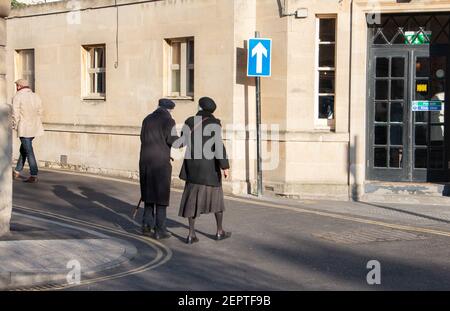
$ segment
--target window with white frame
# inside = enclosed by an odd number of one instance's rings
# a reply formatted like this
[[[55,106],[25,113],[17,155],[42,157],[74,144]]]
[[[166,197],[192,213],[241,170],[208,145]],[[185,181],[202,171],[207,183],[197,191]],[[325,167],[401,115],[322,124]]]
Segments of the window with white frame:
[[[169,72],[168,95],[175,97],[194,97],[194,38],[183,38],[181,39],[173,39],[167,40],[169,47]]]
[[[29,83],[30,88],[34,91],[35,89],[35,56],[34,49],[26,49],[22,50],[16,50],[16,79],[26,79]]]
[[[85,69],[83,81],[84,87],[84,97],[93,99],[98,98],[103,99],[106,95],[106,66],[105,45],[93,45],[91,46],[83,46],[83,60]]]
[[[336,67],[336,17],[319,17],[316,18],[317,36],[316,85],[316,101],[316,124],[320,126],[326,126],[334,129],[335,109],[335,89]]]

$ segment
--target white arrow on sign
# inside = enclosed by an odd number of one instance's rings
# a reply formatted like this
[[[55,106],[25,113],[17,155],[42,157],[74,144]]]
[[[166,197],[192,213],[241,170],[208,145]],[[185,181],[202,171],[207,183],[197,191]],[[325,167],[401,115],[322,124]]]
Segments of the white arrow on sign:
[[[252,50],[252,56],[253,58],[256,54],[257,59],[256,64],[256,71],[258,74],[262,73],[263,69],[263,56],[267,57],[268,56],[268,52],[267,50],[261,42],[259,42]]]

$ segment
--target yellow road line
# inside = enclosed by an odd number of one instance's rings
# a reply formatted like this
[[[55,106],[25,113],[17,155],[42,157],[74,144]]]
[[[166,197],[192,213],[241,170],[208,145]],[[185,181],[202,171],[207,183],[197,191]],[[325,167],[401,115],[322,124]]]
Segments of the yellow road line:
[[[64,289],[102,282],[141,273],[150,270],[154,269],[168,262],[172,257],[172,251],[163,244],[158,241],[124,231],[117,230],[117,229],[69,217],[49,212],[46,212],[18,205],[14,205],[14,208],[39,214],[80,225],[102,230],[119,235],[134,239],[144,243],[153,248],[158,253],[155,259],[148,263],[139,267],[123,272],[107,276],[90,279],[83,281],[79,284],[75,284],[71,285],[69,284],[58,287],[52,287],[52,290]],[[161,249],[165,250],[167,254],[165,257]],[[159,248],[155,247],[156,244]]]
[[[309,214],[319,216],[342,220],[373,225],[402,230],[416,232],[425,233],[442,236],[450,237],[450,232],[418,227],[384,222],[372,220],[364,218],[357,217],[327,212],[323,212],[315,210],[276,204],[265,202],[258,201],[254,201],[233,197],[227,197],[227,199],[233,201],[243,203],[247,203],[264,207],[270,207],[280,209],[287,210],[299,213]]]
[[[450,232],[418,227],[405,225],[402,225],[372,220],[364,218],[349,216],[328,212],[323,212],[315,210],[289,206],[289,205],[280,204],[248,199],[225,195],[225,199],[232,201],[254,205],[292,211],[294,212],[307,214],[355,222],[402,230],[414,232],[425,233],[441,236],[450,237]],[[117,178],[100,176],[83,174],[81,173],[51,170],[47,171],[54,172],[95,178],[132,184],[138,184],[138,181],[130,181],[122,180]],[[179,193],[183,191],[179,189],[172,189],[172,191]]]

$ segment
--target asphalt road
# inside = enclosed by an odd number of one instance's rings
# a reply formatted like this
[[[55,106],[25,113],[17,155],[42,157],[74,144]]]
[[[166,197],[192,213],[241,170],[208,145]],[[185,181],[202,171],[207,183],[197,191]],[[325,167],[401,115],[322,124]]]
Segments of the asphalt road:
[[[268,203],[233,197],[226,199],[225,229],[233,232],[233,238],[218,242],[212,239],[215,232],[214,215],[203,215],[197,222],[199,244],[187,245],[183,242],[187,234],[187,221],[177,216],[181,192],[177,190],[172,191],[171,206],[168,211],[168,226],[174,237],[161,243],[134,238],[140,229],[141,210],[136,221],[129,217],[139,198],[139,187],[136,183],[55,172],[42,171],[39,184],[26,184],[19,181],[14,182],[14,203],[16,211],[82,226],[108,231],[134,244],[138,249],[139,255],[126,266],[108,272],[111,278],[106,275],[98,281],[67,289],[72,290],[308,290],[450,290],[450,225],[444,223],[435,228],[431,225],[418,223],[412,219],[380,220],[373,216],[338,212],[338,207],[346,203],[336,203],[336,213],[330,208],[335,203],[326,201],[328,212],[319,212],[307,204],[280,201]],[[381,284],[369,285],[367,281],[367,263],[372,260],[379,261],[381,269]]]

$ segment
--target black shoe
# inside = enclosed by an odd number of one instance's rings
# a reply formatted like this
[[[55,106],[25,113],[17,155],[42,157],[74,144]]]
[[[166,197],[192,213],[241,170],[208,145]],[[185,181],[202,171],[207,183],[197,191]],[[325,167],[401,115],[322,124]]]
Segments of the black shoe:
[[[158,240],[167,239],[171,237],[172,236],[169,232],[165,231],[155,231],[154,235],[153,236],[154,239]]]
[[[217,241],[224,240],[231,237],[232,233],[231,232],[227,232],[225,231],[221,233],[217,233],[215,237],[215,238]]]
[[[152,229],[150,227],[144,226],[142,229],[142,234],[145,236],[151,236]]]
[[[186,244],[193,244],[199,242],[199,240],[195,235],[194,237],[188,236],[186,239]]]

